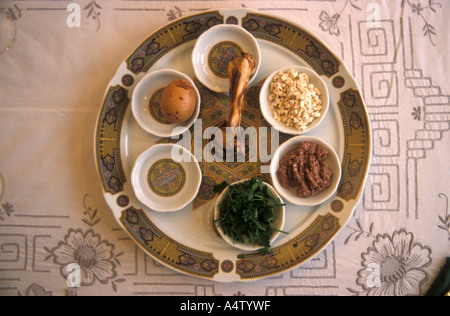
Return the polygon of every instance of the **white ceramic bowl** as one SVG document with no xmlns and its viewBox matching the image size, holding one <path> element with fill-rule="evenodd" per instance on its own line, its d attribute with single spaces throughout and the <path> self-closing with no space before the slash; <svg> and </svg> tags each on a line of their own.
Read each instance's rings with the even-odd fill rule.
<svg viewBox="0 0 450 316">
<path fill-rule="evenodd" d="M 173 69 L 164 69 L 147 73 L 136 86 L 133 92 L 131 106 L 133 115 L 140 126 L 149 133 L 159 137 L 169 137 L 181 134 L 192 126 L 200 111 L 200 103 L 201 101 L 199 92 L 193 81 L 186 75 Z M 196 93 L 197 97 L 195 108 L 193 114 L 187 121 L 180 123 L 170 123 L 164 118 L 160 110 L 159 102 L 163 89 L 176 79 L 184 79 L 192 85 Z"/>
<path fill-rule="evenodd" d="M 296 65 L 284 67 L 274 72 L 268 77 L 266 79 L 260 91 L 260 107 L 265 120 L 273 127 L 285 134 L 300 135 L 309 132 L 318 126 L 323 120 L 328 110 L 330 101 L 328 88 L 323 79 L 313 70 L 307 67 L 297 66 Z M 297 72 L 307 74 L 309 77 L 310 83 L 314 84 L 321 92 L 320 98 L 322 102 L 321 116 L 315 119 L 309 124 L 305 130 L 300 130 L 294 127 L 288 127 L 282 122 L 276 120 L 273 115 L 270 106 L 270 102 L 268 98 L 270 91 L 270 84 L 275 76 L 280 72 L 285 72 L 291 70 L 291 69 Z"/>
<path fill-rule="evenodd" d="M 245 52 L 251 54 L 255 59 L 257 63 L 257 68 L 255 72 L 249 79 L 249 85 L 253 82 L 260 67 L 261 61 L 261 54 L 259 46 L 255 38 L 241 26 L 226 24 L 221 24 L 213 27 L 202 34 L 197 40 L 192 55 L 192 61 L 194 68 L 195 74 L 199 81 L 211 90 L 218 92 L 229 92 L 229 87 L 228 64 L 232 56 L 239 52 L 240 53 Z"/>
<path fill-rule="evenodd" d="M 280 195 L 287 201 L 295 205 L 310 206 L 319 205 L 334 195 L 338 187 L 341 177 L 341 166 L 339 158 L 333 148 L 323 140 L 317 137 L 311 136 L 298 136 L 293 138 L 292 138 L 281 145 L 274 153 L 270 167 L 270 172 L 273 185 Z M 277 174 L 279 164 L 287 153 L 296 148 L 301 142 L 314 142 L 321 146 L 328 151 L 328 155 L 325 161 L 333 174 L 330 186 L 316 195 L 303 198 L 297 196 L 295 188 L 285 188 L 281 186 Z"/>
<path fill-rule="evenodd" d="M 151 147 L 140 155 L 136 161 L 132 170 L 131 181 L 135 194 L 139 201 L 148 207 L 152 210 L 160 212 L 173 212 L 181 209 L 187 206 L 196 197 L 202 181 L 202 177 L 198 162 L 195 158 L 188 150 L 181 146 L 174 144 L 159 144 Z M 187 161 L 181 161 L 181 157 L 185 157 Z"/>
<path fill-rule="evenodd" d="M 258 245 L 254 245 L 250 242 L 244 238 L 246 242 L 242 243 L 234 243 L 231 237 L 225 234 L 224 230 L 218 224 L 214 223 L 215 227 L 222 238 L 230 245 L 236 248 L 247 251 L 253 251 L 258 250 L 264 248 Z M 275 228 L 282 230 L 284 226 L 285 220 L 285 206 L 280 206 L 275 209 L 275 219 L 273 223 Z M 219 205 L 227 198 L 227 194 L 229 187 L 227 187 L 219 196 L 217 200 L 214 208 L 213 219 L 215 220 L 219 218 L 220 210 Z M 284 203 L 282 199 L 278 193 L 270 184 L 264 183 L 269 189 L 272 194 L 277 200 L 279 197 L 281 202 Z M 279 236 L 280 232 L 274 230 L 271 236 L 270 241 L 271 245 L 275 240 Z M 232 186 L 250 180 L 241 180 L 230 185 Z"/>
</svg>

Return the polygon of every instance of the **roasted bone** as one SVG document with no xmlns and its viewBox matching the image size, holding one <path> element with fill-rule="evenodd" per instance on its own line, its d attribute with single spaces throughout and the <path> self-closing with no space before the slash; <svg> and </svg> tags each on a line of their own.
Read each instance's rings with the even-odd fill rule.
<svg viewBox="0 0 450 316">
<path fill-rule="evenodd" d="M 255 73 L 257 64 L 253 56 L 247 53 L 243 53 L 242 57 L 238 56 L 234 56 L 229 63 L 228 68 L 230 87 L 229 91 L 230 97 L 229 111 L 226 122 L 221 128 L 223 136 L 223 140 L 222 145 L 225 152 L 226 147 L 232 149 L 238 148 L 241 153 L 245 145 L 241 142 L 239 145 L 235 140 L 235 129 L 239 127 L 241 123 L 241 117 L 244 104 L 244 100 L 249 81 L 250 76 Z"/>
</svg>

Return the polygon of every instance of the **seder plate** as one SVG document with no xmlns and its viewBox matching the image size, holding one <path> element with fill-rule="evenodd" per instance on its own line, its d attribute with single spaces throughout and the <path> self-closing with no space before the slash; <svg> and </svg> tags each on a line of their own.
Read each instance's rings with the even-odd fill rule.
<svg viewBox="0 0 450 316">
<path fill-rule="evenodd" d="M 244 9 L 234 10 L 211 10 L 178 19 L 157 30 L 136 48 L 118 68 L 115 75 L 109 83 L 99 111 L 94 138 L 96 164 L 105 199 L 118 223 L 145 252 L 156 260 L 173 269 L 185 274 L 221 282 L 251 281 L 283 273 L 314 257 L 327 245 L 346 224 L 362 196 L 371 158 L 372 138 L 368 113 L 356 82 L 343 62 L 314 35 L 302 26 L 278 17 Z M 313 68 L 326 81 L 330 94 L 330 108 L 322 124 L 308 134 L 322 138 L 336 150 L 342 164 L 342 177 L 336 193 L 321 205 L 313 207 L 300 207 L 288 204 L 286 208 L 285 230 L 290 234 L 281 234 L 273 244 L 272 252 L 244 252 L 229 245 L 219 237 L 212 224 L 212 213 L 217 194 L 213 192 L 213 186 L 225 180 L 229 183 L 259 175 L 270 183 L 270 174 L 261 174 L 261 162 L 226 163 L 199 161 L 202 172 L 202 183 L 197 196 L 191 204 L 178 212 L 164 213 L 152 211 L 140 203 L 134 194 L 130 179 L 131 171 L 138 156 L 154 144 L 180 141 L 155 137 L 145 132 L 137 123 L 131 113 L 131 97 L 135 86 L 146 73 L 163 68 L 171 68 L 185 73 L 194 79 L 194 71 L 191 61 L 191 54 L 197 38 L 210 27 L 224 23 L 234 23 L 242 26 L 256 38 L 261 48 L 262 64 L 256 79 L 247 94 L 247 102 L 242 119 L 243 128 L 268 126 L 260 113 L 258 98 L 261 82 L 276 69 L 291 65 L 300 65 Z M 202 131 L 209 126 L 218 126 L 226 118 L 228 97 L 211 91 L 196 81 L 202 100 L 200 119 L 191 129 L 193 135 L 202 138 Z M 202 148 L 211 140 L 204 140 L 201 144 L 191 141 L 192 151 L 197 158 L 202 156 Z M 280 134 L 280 144 L 291 136 Z"/>
</svg>

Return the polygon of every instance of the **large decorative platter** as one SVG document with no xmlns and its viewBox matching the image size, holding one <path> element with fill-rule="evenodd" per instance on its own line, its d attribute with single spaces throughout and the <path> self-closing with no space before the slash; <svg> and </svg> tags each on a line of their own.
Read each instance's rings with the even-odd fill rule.
<svg viewBox="0 0 450 316">
<path fill-rule="evenodd" d="M 177 271 L 190 275 L 222 282 L 251 281 L 286 272 L 310 259 L 320 252 L 347 223 L 362 195 L 371 158 L 372 139 L 369 118 L 359 88 L 344 63 L 318 39 L 303 27 L 278 17 L 247 10 L 211 10 L 175 20 L 152 34 L 121 64 L 108 86 L 97 120 L 94 145 L 96 163 L 105 198 L 119 224 L 142 249 L 156 260 Z M 212 224 L 212 212 L 217 193 L 212 192 L 215 185 L 226 181 L 230 183 L 259 174 L 270 183 L 270 174 L 261 173 L 262 161 L 235 163 L 208 162 L 204 159 L 199 162 L 202 173 L 202 184 L 197 196 L 189 206 L 177 212 L 163 213 L 152 211 L 140 203 L 134 194 L 130 179 L 130 174 L 135 160 L 144 151 L 154 144 L 181 141 L 177 139 L 159 139 L 145 132 L 137 123 L 131 113 L 130 99 L 135 86 L 147 72 L 165 68 L 171 68 L 185 73 L 193 79 L 194 72 L 190 56 L 196 40 L 204 31 L 217 24 L 230 23 L 241 25 L 257 39 L 262 53 L 262 65 L 255 82 L 261 82 L 276 69 L 290 65 L 301 65 L 311 67 L 326 81 L 330 94 L 330 108 L 322 125 L 308 134 L 322 138 L 336 150 L 342 164 L 342 178 L 335 195 L 321 205 L 314 207 L 300 207 L 288 204 L 286 208 L 286 223 L 284 229 L 290 234 L 281 234 L 274 244 L 271 252 L 256 252 L 246 253 L 230 246 L 219 237 Z M 196 158 L 202 158 L 202 149 L 209 140 L 205 139 L 198 144 L 194 139 L 202 138 L 202 131 L 209 126 L 217 126 L 226 118 L 228 101 L 227 96 L 212 92 L 196 81 L 202 97 L 200 120 L 191 128 L 192 140 L 191 149 Z M 260 84 L 256 83 L 248 89 L 246 106 L 242 118 L 243 128 L 267 126 L 259 109 L 258 98 Z M 290 136 L 280 134 L 280 144 Z M 263 138 L 271 140 L 270 134 Z"/>
</svg>

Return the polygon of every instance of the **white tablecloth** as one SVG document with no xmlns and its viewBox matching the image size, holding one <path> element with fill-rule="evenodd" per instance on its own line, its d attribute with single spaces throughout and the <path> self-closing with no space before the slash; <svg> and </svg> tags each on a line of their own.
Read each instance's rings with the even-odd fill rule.
<svg viewBox="0 0 450 316">
<path fill-rule="evenodd" d="M 17 25 L 17 38 L 12 48 L 0 57 L 0 295 L 265 295 L 424 295 L 450 254 L 450 176 L 449 172 L 450 138 L 449 44 L 448 19 L 450 4 L 447 0 L 407 0 L 397 1 L 375 0 L 240 1 L 52 0 L 1 0 L 0 10 L 8 12 Z M 104 199 L 94 162 L 93 145 L 94 128 L 106 86 L 123 60 L 152 32 L 172 20 L 207 9 L 244 7 L 283 17 L 308 27 L 345 61 L 360 86 L 371 119 L 373 138 L 373 157 L 364 194 L 349 223 L 325 249 L 313 259 L 283 274 L 254 282 L 224 284 L 180 274 L 160 264 L 144 253 L 118 225 Z M 108 262 L 88 270 L 81 287 L 70 287 L 61 267 L 71 259 L 90 258 L 83 251 L 86 244 L 97 250 L 90 259 Z M 374 267 L 378 269 L 378 279 L 369 273 Z M 85 266 L 93 266 L 93 262 L 82 261 Z"/>
</svg>

